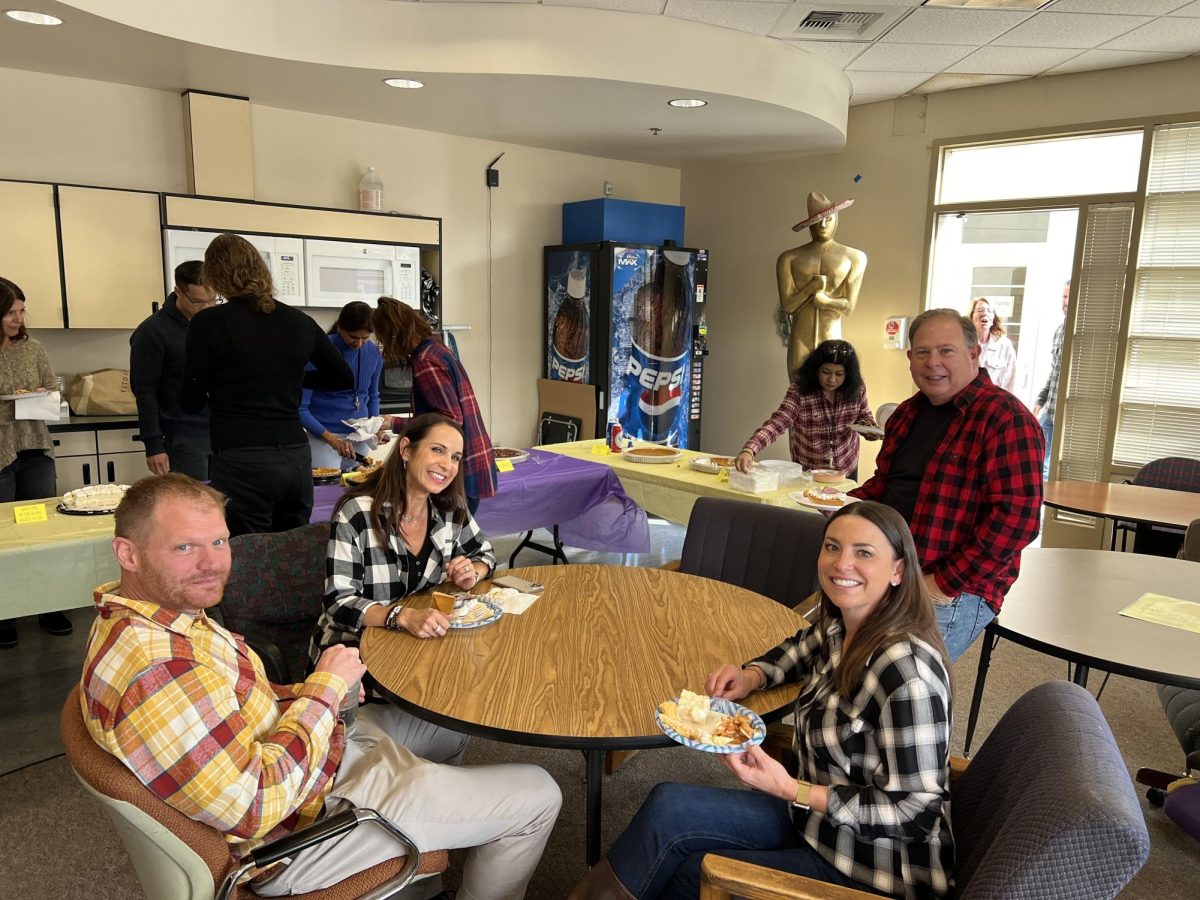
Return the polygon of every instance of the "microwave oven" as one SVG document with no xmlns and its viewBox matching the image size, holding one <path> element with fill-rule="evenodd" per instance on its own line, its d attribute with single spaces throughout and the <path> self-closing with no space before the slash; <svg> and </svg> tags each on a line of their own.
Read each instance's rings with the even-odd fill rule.
<svg viewBox="0 0 1200 900">
<path fill-rule="evenodd" d="M 420 306 L 421 269 L 419 248 L 397 245 L 315 240 L 304 241 L 308 305 L 312 307 L 340 307 L 351 301 L 363 301 L 374 307 L 379 296 L 390 296 L 415 308 Z"/>
<path fill-rule="evenodd" d="M 295 306 L 305 306 L 305 293 L 302 238 L 276 237 L 246 234 L 242 236 L 259 251 L 271 274 L 277 300 Z M 175 268 L 184 261 L 203 260 L 208 245 L 220 232 L 174 229 L 166 229 L 165 234 L 166 283 L 168 291 L 173 289 Z"/>
</svg>

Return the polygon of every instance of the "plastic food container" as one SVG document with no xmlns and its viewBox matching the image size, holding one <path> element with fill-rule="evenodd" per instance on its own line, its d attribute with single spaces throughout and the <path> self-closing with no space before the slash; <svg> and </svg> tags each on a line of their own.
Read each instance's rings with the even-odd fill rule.
<svg viewBox="0 0 1200 900">
<path fill-rule="evenodd" d="M 777 473 L 757 466 L 748 473 L 742 473 L 734 469 L 729 472 L 729 482 L 731 487 L 749 493 L 764 493 L 779 490 L 779 477 Z"/>
</svg>

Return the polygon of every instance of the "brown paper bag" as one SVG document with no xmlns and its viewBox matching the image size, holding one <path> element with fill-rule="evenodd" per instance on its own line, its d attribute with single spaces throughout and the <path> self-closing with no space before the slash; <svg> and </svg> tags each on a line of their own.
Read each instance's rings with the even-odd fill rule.
<svg viewBox="0 0 1200 900">
<path fill-rule="evenodd" d="M 116 415 L 133 415 L 137 412 L 135 399 L 130 386 L 129 370 L 104 369 L 93 372 L 77 375 L 73 380 L 68 391 L 68 402 L 74 414 L 81 416 Z"/>
</svg>

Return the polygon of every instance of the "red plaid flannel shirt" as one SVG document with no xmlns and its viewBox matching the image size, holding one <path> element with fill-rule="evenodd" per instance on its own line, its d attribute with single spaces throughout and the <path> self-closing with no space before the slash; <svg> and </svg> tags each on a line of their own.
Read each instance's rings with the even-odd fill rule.
<svg viewBox="0 0 1200 900">
<path fill-rule="evenodd" d="M 845 472 L 856 468 L 859 456 L 859 435 L 846 426 L 853 424 L 873 426 L 877 424 L 868 405 L 865 385 L 861 385 L 855 394 L 847 399 L 839 392 L 831 405 L 821 390 L 801 395 L 797 384 L 791 383 L 779 408 L 752 435 L 743 447 L 755 455 L 790 428 L 790 459 L 809 469 L 833 468 Z"/>
<path fill-rule="evenodd" d="M 951 400 L 958 413 L 926 469 L 919 488 L 910 525 L 924 572 L 933 575 L 938 586 L 950 597 L 969 592 L 980 596 L 998 613 L 1006 593 L 1018 576 L 1020 552 L 1038 534 L 1043 493 L 1041 470 L 1044 453 L 1043 431 L 1021 401 L 993 384 L 984 371 Z M 894 454 L 908 436 L 917 412 L 928 400 L 919 393 L 900 404 L 888 421 L 875 476 L 849 494 L 864 499 L 881 501 Z"/>
<path fill-rule="evenodd" d="M 491 444 L 472 385 L 463 368 L 451 351 L 438 341 L 426 340 L 414 349 L 411 360 L 414 415 L 436 411 L 462 424 L 465 435 L 464 456 L 461 464 L 464 477 L 464 489 L 468 497 L 488 498 L 496 494 L 496 478 Z"/>
</svg>

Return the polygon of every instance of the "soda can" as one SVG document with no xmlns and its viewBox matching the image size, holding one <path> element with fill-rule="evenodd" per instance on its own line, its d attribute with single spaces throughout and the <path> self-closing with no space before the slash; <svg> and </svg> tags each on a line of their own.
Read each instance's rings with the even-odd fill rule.
<svg viewBox="0 0 1200 900">
<path fill-rule="evenodd" d="M 619 437 L 622 432 L 622 425 L 618 422 L 614 421 L 608 423 L 608 429 L 607 438 L 609 447 L 612 453 L 621 453 Z"/>
</svg>

